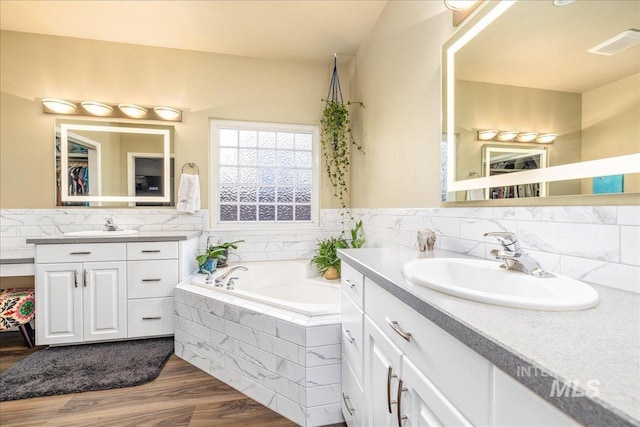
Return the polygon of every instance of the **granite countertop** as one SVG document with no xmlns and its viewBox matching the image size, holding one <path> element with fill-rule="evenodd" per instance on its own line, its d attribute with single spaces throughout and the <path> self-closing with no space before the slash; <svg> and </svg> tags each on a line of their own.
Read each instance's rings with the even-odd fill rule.
<svg viewBox="0 0 640 427">
<path fill-rule="evenodd" d="M 0 264 L 34 264 L 34 255 L 35 251 L 34 248 L 16 248 L 14 249 L 2 249 L 0 252 Z"/>
<path fill-rule="evenodd" d="M 198 237 L 202 234 L 202 231 L 157 231 L 153 232 L 141 232 L 134 234 L 115 237 L 71 236 L 63 236 L 65 235 L 33 238 L 26 239 L 26 243 L 35 244 L 71 244 L 94 243 L 111 243 L 134 242 L 178 241 L 187 240 Z"/>
<path fill-rule="evenodd" d="M 640 295 L 592 284 L 600 296 L 600 303 L 595 308 L 579 311 L 549 312 L 510 308 L 476 302 L 451 296 L 411 283 L 404 279 L 401 270 L 403 263 L 419 258 L 440 257 L 471 258 L 460 254 L 441 250 L 421 253 L 415 249 L 393 248 L 363 248 L 339 251 L 341 259 L 481 355 L 536 393 L 585 425 L 610 426 L 640 426 Z M 553 380 L 571 381 L 578 391 L 572 396 L 550 396 Z M 527 376 L 521 373 L 530 366 Z M 587 384 L 596 385 L 595 390 Z"/>
</svg>

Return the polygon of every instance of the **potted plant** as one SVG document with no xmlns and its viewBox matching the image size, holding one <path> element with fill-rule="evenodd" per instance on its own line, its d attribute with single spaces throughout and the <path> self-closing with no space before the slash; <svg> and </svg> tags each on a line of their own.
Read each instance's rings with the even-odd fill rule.
<svg viewBox="0 0 640 427">
<path fill-rule="evenodd" d="M 340 278 L 340 260 L 337 255 L 337 249 L 349 248 L 347 243 L 342 237 L 330 237 L 330 238 L 318 241 L 315 256 L 311 259 L 311 263 L 316 265 L 319 271 L 326 280 L 334 280 Z"/>
<path fill-rule="evenodd" d="M 212 245 L 208 243 L 204 253 L 196 256 L 199 268 L 199 272 L 212 272 L 219 268 L 226 267 L 227 265 L 228 254 L 229 248 L 237 249 L 237 243 L 244 242 L 244 240 L 238 240 L 240 241 L 217 243 L 219 244 Z"/>
</svg>

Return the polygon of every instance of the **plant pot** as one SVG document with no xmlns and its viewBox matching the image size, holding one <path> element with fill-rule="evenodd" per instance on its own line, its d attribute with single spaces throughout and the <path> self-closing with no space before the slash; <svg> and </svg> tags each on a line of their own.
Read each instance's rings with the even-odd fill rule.
<svg viewBox="0 0 640 427">
<path fill-rule="evenodd" d="M 217 267 L 217 260 L 215 259 L 207 259 L 203 264 L 199 266 L 199 268 L 198 272 L 201 273 L 207 273 L 207 272 L 211 273 L 215 272 L 215 271 Z"/>
<path fill-rule="evenodd" d="M 228 266 L 227 262 L 228 256 L 228 249 L 225 249 L 223 255 L 224 258 L 218 258 L 217 261 L 217 267 L 220 268 L 226 267 Z"/>
<path fill-rule="evenodd" d="M 340 278 L 340 274 L 337 269 L 333 267 L 329 267 L 325 272 L 323 277 L 327 280 L 335 280 Z"/>
</svg>

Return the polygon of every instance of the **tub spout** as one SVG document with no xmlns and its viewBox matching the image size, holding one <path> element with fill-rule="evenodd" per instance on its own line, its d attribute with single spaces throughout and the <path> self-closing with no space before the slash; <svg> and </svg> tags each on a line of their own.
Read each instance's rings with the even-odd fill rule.
<svg viewBox="0 0 640 427">
<path fill-rule="evenodd" d="M 231 273 L 237 270 L 248 271 L 248 268 L 244 266 L 234 266 L 227 271 L 223 274 L 215 279 L 215 285 L 218 286 L 227 286 L 225 285 L 225 281 L 231 274 Z"/>
</svg>

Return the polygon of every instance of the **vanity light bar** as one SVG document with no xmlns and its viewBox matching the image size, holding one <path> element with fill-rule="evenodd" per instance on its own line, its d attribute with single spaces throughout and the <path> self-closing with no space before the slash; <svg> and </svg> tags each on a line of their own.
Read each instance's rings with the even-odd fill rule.
<svg viewBox="0 0 640 427">
<path fill-rule="evenodd" d="M 482 141 L 517 142 L 528 143 L 534 143 L 549 144 L 554 142 L 558 135 L 554 133 L 522 132 L 516 130 L 508 131 L 502 131 L 494 129 L 489 129 L 485 130 L 477 130 L 477 140 Z"/>
<path fill-rule="evenodd" d="M 68 115 L 128 118 L 144 120 L 156 120 L 182 122 L 182 114 L 181 110 L 165 106 L 147 107 L 131 104 L 119 104 L 115 105 L 92 101 L 87 101 L 77 102 L 51 98 L 45 98 L 41 100 L 43 107 L 43 112 L 47 114 L 64 114 Z"/>
</svg>

